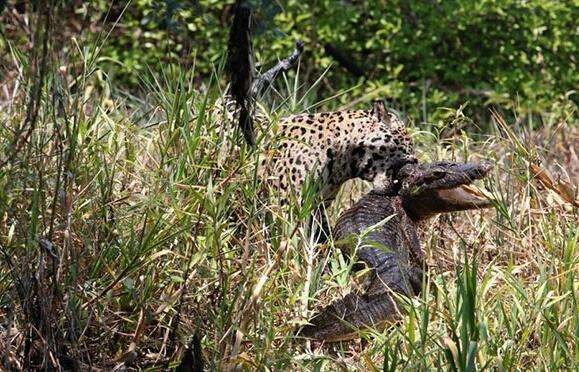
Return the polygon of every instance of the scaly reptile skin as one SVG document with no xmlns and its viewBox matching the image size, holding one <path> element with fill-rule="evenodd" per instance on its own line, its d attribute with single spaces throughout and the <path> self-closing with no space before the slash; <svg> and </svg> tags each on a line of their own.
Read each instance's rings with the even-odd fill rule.
<svg viewBox="0 0 579 372">
<path fill-rule="evenodd" d="M 401 171 L 403 188 L 394 196 L 391 191 L 372 190 L 352 207 L 341 215 L 333 230 L 334 242 L 343 252 L 351 256 L 356 255 L 358 259 L 374 270 L 364 294 L 351 293 L 321 310 L 300 333 L 304 336 L 331 342 L 346 340 L 356 337 L 360 328 L 376 327 L 399 318 L 400 309 L 395 300 L 395 293 L 410 297 L 420 293 L 423 275 L 424 260 L 417 232 L 420 223 L 436 213 L 488 207 L 490 202 L 463 193 L 459 186 L 484 177 L 493 167 L 489 164 L 461 164 L 446 162 L 410 166 Z M 387 218 L 391 218 L 377 228 L 369 229 Z"/>
<path fill-rule="evenodd" d="M 398 198 L 388 196 L 378 191 L 372 191 L 341 216 L 333 231 L 335 241 L 345 240 L 344 244 L 337 243 L 340 249 L 351 256 L 355 253 L 358 259 L 375 269 L 364 294 L 351 293 L 341 300 L 335 302 L 321 311 L 320 315 L 312 320 L 312 324 L 305 327 L 302 332 L 303 336 L 330 341 L 339 341 L 354 338 L 357 329 L 369 326 L 378 326 L 382 323 L 394 320 L 399 312 L 391 292 L 399 293 L 409 296 L 420 294 L 423 272 L 423 257 L 414 222 L 407 217 Z M 390 216 L 392 218 L 379 228 L 372 230 L 357 244 L 356 238 L 367 229 Z M 353 252 L 357 245 L 358 250 Z"/>
</svg>

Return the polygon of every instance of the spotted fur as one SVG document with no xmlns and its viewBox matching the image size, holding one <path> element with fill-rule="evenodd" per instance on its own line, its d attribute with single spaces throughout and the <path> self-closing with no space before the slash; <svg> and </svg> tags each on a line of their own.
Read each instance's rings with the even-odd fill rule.
<svg viewBox="0 0 579 372">
<path fill-rule="evenodd" d="M 300 191 L 309 175 L 314 181 L 319 182 L 322 200 L 326 202 L 333 200 L 340 186 L 346 181 L 353 178 L 360 178 L 370 181 L 387 181 L 404 164 L 416 162 L 412 143 L 403 123 L 396 114 L 385 109 L 383 104 L 375 103 L 371 110 L 341 111 L 294 115 L 281 119 L 279 125 L 280 131 L 272 157 L 263 159 L 261 163 L 262 171 L 272 185 L 284 195 L 294 192 L 299 200 Z"/>
</svg>

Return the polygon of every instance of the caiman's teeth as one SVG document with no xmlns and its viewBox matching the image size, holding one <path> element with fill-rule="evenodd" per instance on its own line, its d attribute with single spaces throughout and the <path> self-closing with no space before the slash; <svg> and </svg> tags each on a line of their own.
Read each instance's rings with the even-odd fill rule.
<svg viewBox="0 0 579 372">
<path fill-rule="evenodd" d="M 471 194 L 481 198 L 492 200 L 494 200 L 494 198 L 492 194 L 487 190 L 471 184 L 472 185 L 462 185 L 461 187 L 466 191 Z"/>
</svg>

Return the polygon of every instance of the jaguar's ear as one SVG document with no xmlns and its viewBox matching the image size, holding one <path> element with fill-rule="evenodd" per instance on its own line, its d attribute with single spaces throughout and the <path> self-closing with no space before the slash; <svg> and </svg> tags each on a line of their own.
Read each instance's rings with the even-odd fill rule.
<svg viewBox="0 0 579 372">
<path fill-rule="evenodd" d="M 372 113 L 379 121 L 384 122 L 388 113 L 387 108 L 386 110 L 385 104 L 383 100 L 374 100 L 373 103 Z"/>
</svg>

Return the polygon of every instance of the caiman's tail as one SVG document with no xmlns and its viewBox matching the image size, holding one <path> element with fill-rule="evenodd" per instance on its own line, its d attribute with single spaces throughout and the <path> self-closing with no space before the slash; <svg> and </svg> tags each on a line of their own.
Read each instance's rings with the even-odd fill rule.
<svg viewBox="0 0 579 372">
<path fill-rule="evenodd" d="M 397 253 L 385 253 L 379 248 L 363 248 L 359 255 L 364 261 L 375 264 L 375 268 L 372 274 L 372 280 L 363 294 L 351 293 L 326 307 L 303 328 L 300 335 L 310 338 L 332 342 L 347 340 L 357 337 L 359 330 L 371 327 L 379 328 L 385 324 L 399 319 L 403 310 L 396 298 L 397 295 L 412 296 L 420 292 L 423 273 L 421 269 L 410 264 L 404 256 Z"/>
<path fill-rule="evenodd" d="M 360 296 L 354 293 L 350 293 L 342 299 L 333 303 L 322 310 L 319 315 L 312 319 L 310 324 L 306 326 L 301 330 L 300 335 L 309 338 L 333 342 L 349 340 L 358 337 L 360 329 L 371 327 L 379 327 L 383 324 L 396 319 L 398 314 L 398 306 L 389 293 L 383 293 L 375 297 Z"/>
</svg>

